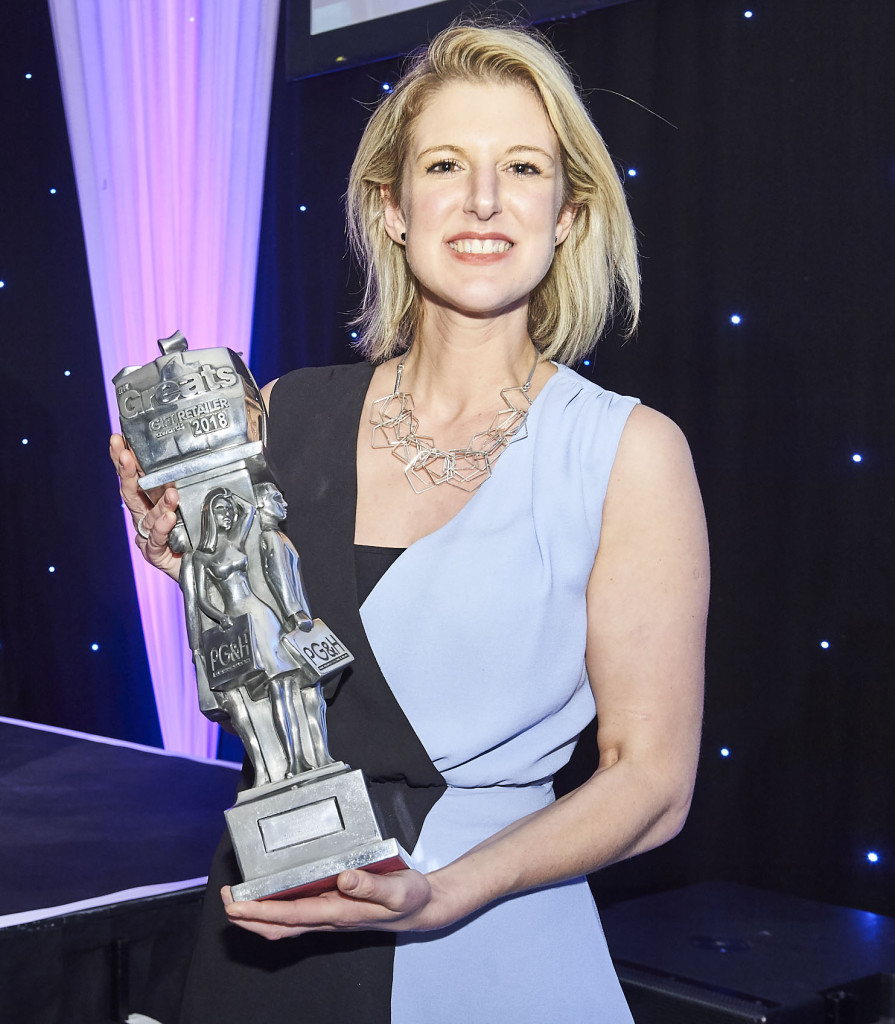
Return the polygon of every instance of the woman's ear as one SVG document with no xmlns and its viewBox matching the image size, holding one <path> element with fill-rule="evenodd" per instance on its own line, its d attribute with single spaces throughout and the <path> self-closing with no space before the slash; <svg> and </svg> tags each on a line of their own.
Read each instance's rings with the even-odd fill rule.
<svg viewBox="0 0 895 1024">
<path fill-rule="evenodd" d="M 575 218 L 578 212 L 578 206 L 573 204 L 565 204 L 561 210 L 557 222 L 555 237 L 555 245 L 561 244 L 568 235 Z"/>
<path fill-rule="evenodd" d="M 383 204 L 383 221 L 386 232 L 393 241 L 399 244 L 404 244 L 405 239 L 406 225 L 404 218 L 399 206 L 393 201 L 391 187 L 387 185 L 380 185 L 380 193 Z"/>
</svg>

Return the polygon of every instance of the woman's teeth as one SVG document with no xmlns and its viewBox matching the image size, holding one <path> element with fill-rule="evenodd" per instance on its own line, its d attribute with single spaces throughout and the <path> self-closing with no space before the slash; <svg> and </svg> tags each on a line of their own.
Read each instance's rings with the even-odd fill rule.
<svg viewBox="0 0 895 1024">
<path fill-rule="evenodd" d="M 468 238 L 449 242 L 449 246 L 455 251 L 466 254 L 489 254 L 506 252 L 512 247 L 513 243 L 504 240 L 494 239 L 486 239 Z"/>
</svg>

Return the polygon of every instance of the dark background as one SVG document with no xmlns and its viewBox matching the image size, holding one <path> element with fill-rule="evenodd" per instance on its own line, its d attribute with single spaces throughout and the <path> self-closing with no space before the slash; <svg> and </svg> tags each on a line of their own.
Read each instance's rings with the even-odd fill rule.
<svg viewBox="0 0 895 1024">
<path fill-rule="evenodd" d="M 624 176 L 643 252 L 644 316 L 636 340 L 605 339 L 586 375 L 670 414 L 688 434 L 705 497 L 712 544 L 714 585 L 709 631 L 705 744 L 693 811 L 683 835 L 665 848 L 600 873 L 595 882 L 602 902 L 687 882 L 724 879 L 895 914 L 895 822 L 893 818 L 893 474 L 893 228 L 895 75 L 891 67 L 895 6 L 887 0 L 767 0 L 752 5 L 716 0 L 633 0 L 546 27 L 581 79 L 589 105 Z M 0 46 L 0 280 L 0 484 L 4 494 L 0 552 L 0 714 L 154 744 L 160 743 L 114 476 L 106 459 L 107 416 L 79 215 L 48 18 L 42 3 L 7 0 Z M 287 84 L 282 49 L 274 94 L 253 341 L 253 370 L 262 382 L 294 366 L 351 360 L 348 317 L 357 300 L 357 280 L 346 257 L 341 201 L 351 157 L 370 106 L 396 74 L 397 60 Z M 592 739 L 581 745 L 578 772 L 591 770 Z"/>
</svg>

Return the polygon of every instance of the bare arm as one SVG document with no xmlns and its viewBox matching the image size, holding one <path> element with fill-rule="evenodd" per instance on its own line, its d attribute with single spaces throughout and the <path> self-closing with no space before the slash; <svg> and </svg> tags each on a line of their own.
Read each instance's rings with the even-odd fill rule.
<svg viewBox="0 0 895 1024">
<path fill-rule="evenodd" d="M 633 411 L 622 438 L 606 498 L 601 542 L 587 591 L 588 631 L 587 664 L 599 716 L 600 768 L 586 783 L 554 804 L 513 824 L 444 868 L 425 876 L 410 871 L 381 876 L 349 871 L 339 877 L 340 892 L 305 900 L 230 905 L 227 912 L 239 923 L 272 938 L 318 928 L 428 929 L 451 923 L 502 896 L 584 874 L 663 843 L 679 831 L 689 808 L 697 760 L 702 707 L 703 652 L 708 586 L 708 556 L 703 511 L 687 446 L 679 430 L 662 415 L 639 407 Z"/>
</svg>

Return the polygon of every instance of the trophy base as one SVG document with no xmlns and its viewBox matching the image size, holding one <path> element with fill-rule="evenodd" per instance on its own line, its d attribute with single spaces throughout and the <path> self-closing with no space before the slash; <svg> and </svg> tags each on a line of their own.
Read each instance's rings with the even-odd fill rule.
<svg viewBox="0 0 895 1024">
<path fill-rule="evenodd" d="M 237 884 L 230 889 L 235 900 L 259 900 L 316 895 L 336 888 L 336 878 L 343 871 L 351 869 L 363 869 L 380 874 L 407 868 L 399 845 L 395 839 L 387 839 L 347 854 L 333 857 L 310 864 L 284 870 L 275 874 Z"/>
<path fill-rule="evenodd" d="M 397 840 L 383 839 L 371 805 L 362 772 L 340 762 L 290 779 L 244 791 L 225 815 L 244 882 L 231 887 L 235 900 L 264 899 L 297 895 L 311 895 L 335 888 L 335 879 L 341 871 L 355 868 L 384 873 L 406 867 Z"/>
</svg>

